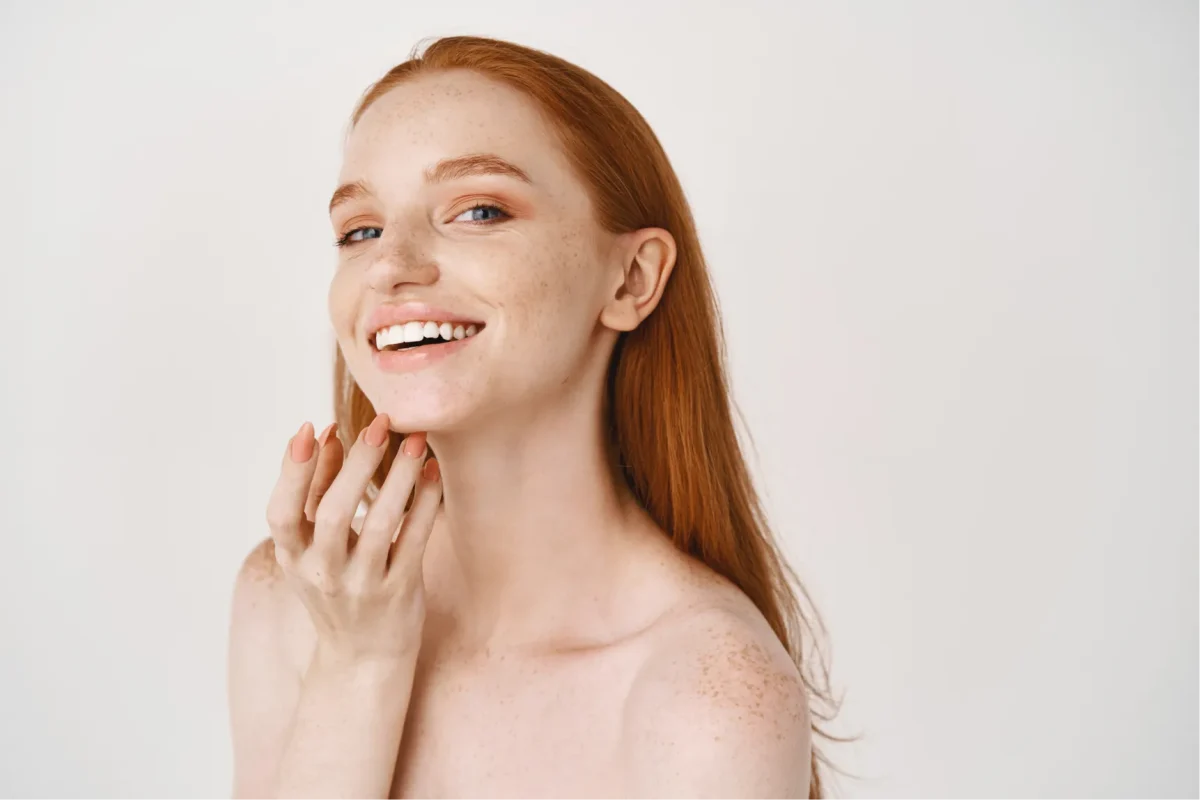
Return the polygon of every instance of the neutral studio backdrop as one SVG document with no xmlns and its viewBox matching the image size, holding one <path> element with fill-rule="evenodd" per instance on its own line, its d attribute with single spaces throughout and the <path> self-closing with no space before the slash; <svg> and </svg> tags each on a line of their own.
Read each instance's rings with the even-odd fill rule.
<svg viewBox="0 0 1200 800">
<path fill-rule="evenodd" d="M 1197 795 L 1197 5 L 1186 2 L 404 2 L 0 3 L 0 343 L 4 431 L 0 448 L 0 796 L 227 796 L 232 778 L 225 701 L 226 626 L 233 576 L 245 552 L 266 534 L 263 512 L 285 442 L 303 420 L 329 421 L 332 341 L 323 303 L 334 257 L 326 211 L 348 114 L 361 91 L 426 37 L 456 33 L 490 35 L 549 50 L 592 70 L 630 98 L 659 133 L 692 201 L 723 306 L 736 397 L 757 447 L 754 465 L 775 524 L 830 627 L 835 685 L 846 697 L 839 729 L 863 738 L 830 754 L 859 778 L 838 781 L 847 796 Z"/>
</svg>

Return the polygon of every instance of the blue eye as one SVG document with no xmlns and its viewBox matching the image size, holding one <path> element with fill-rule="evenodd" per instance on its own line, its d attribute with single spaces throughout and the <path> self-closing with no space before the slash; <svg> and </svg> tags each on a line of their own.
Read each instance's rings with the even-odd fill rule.
<svg viewBox="0 0 1200 800">
<path fill-rule="evenodd" d="M 339 247 L 343 247 L 348 244 L 360 242 L 368 239 L 379 238 L 382 234 L 382 229 L 373 227 L 364 227 L 351 230 L 335 241 L 335 246 Z"/>
<path fill-rule="evenodd" d="M 491 223 L 508 216 L 506 212 L 497 205 L 484 203 L 481 203 L 468 209 L 457 216 L 454 221 L 461 221 L 475 223 Z M 465 215 L 468 219 L 462 219 Z"/>
</svg>

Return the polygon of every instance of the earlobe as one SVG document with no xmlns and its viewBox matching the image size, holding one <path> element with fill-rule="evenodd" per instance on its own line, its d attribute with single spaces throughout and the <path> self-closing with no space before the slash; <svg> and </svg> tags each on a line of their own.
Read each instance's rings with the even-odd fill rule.
<svg viewBox="0 0 1200 800">
<path fill-rule="evenodd" d="M 646 228 L 627 234 L 627 247 L 622 248 L 623 268 L 618 286 L 612 298 L 602 312 L 600 320 L 605 326 L 618 331 L 632 331 L 657 307 L 675 264 L 676 248 L 674 237 L 666 230 L 659 228 Z"/>
</svg>

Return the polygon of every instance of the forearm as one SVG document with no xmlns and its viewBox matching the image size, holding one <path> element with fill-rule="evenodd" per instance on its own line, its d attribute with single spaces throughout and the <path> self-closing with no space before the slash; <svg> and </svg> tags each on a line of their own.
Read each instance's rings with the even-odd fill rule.
<svg viewBox="0 0 1200 800">
<path fill-rule="evenodd" d="M 278 775 L 276 794 L 281 797 L 337 797 L 386 798 L 389 794 L 412 689 L 416 659 L 364 663 L 341 663 L 318 652 L 307 672 Z"/>
</svg>

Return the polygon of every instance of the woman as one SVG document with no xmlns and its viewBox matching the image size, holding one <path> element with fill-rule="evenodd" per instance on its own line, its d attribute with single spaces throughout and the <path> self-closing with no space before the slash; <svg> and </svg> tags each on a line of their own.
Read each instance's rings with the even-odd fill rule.
<svg viewBox="0 0 1200 800">
<path fill-rule="evenodd" d="M 289 443 L 267 513 L 271 536 L 248 556 L 237 579 L 231 630 L 230 698 L 238 796 L 819 796 L 821 788 L 811 739 L 826 701 L 822 672 L 800 654 L 810 632 L 761 512 L 733 427 L 715 303 L 685 195 L 655 136 L 630 103 L 595 76 L 548 54 L 488 39 L 458 37 L 439 40 L 369 88 L 355 113 L 330 211 L 339 254 L 328 305 L 339 346 L 335 371 L 336 424 L 317 437 L 307 422 Z M 365 517 L 354 517 L 364 494 L 370 500 Z"/>
</svg>

